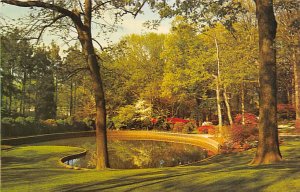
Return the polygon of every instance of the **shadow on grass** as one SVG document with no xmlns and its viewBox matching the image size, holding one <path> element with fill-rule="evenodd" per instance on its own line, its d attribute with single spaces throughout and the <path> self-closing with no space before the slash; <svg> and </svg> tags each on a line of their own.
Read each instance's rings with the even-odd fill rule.
<svg viewBox="0 0 300 192">
<path fill-rule="evenodd" d="M 249 166 L 244 163 L 250 161 L 241 154 L 235 154 L 237 155 L 228 159 L 230 155 L 223 157 L 217 157 L 211 162 L 210 167 L 202 166 L 201 165 L 189 167 L 189 166 L 177 168 L 168 168 L 153 172 L 134 174 L 130 176 L 121 177 L 99 181 L 89 182 L 81 184 L 70 185 L 66 185 L 56 188 L 57 191 L 129 191 L 234 191 L 262 191 L 266 188 L 272 186 L 273 184 L 289 178 L 299 174 L 298 161 L 286 161 L 281 164 L 254 166 Z M 245 161 L 241 161 L 242 157 Z"/>
<path fill-rule="evenodd" d="M 283 183 L 283 185 L 287 185 L 289 181 L 298 181 L 300 170 L 299 166 L 300 156 L 299 141 L 290 140 L 286 140 L 282 151 L 285 160 L 279 164 L 254 166 L 247 165 L 254 156 L 255 150 L 235 154 L 219 155 L 208 161 L 201 162 L 191 166 L 153 169 L 133 170 L 109 170 L 101 172 L 91 171 L 77 171 L 60 168 L 53 165 L 53 155 L 41 155 L 38 159 L 30 156 L 26 158 L 22 156 L 17 157 L 12 155 L 3 157 L 2 161 L 5 165 L 2 169 L 2 180 L 12 185 L 15 183 L 29 183 L 36 179 L 36 182 L 42 182 L 47 183 L 47 179 L 55 182 L 57 178 L 62 179 L 51 191 L 70 191 L 74 192 L 83 191 L 148 191 L 207 191 L 211 192 L 218 191 L 232 192 L 239 191 L 263 191 L 273 187 L 277 183 Z M 272 191 L 293 191 L 285 186 L 280 186 L 283 188 L 277 188 Z M 52 161 L 52 165 L 48 162 Z"/>
<path fill-rule="evenodd" d="M 278 164 L 253 166 L 249 166 L 248 164 L 254 156 L 255 150 L 240 153 L 223 155 L 219 155 L 215 157 L 210 161 L 197 163 L 197 164 L 190 166 L 170 168 L 161 169 L 157 171 L 146 172 L 123 177 L 83 183 L 84 184 L 64 185 L 55 189 L 58 191 L 144 191 L 201 191 L 226 191 L 235 192 L 246 191 L 263 191 L 266 189 L 274 187 L 275 183 L 283 182 L 282 188 L 276 188 L 275 191 L 293 191 L 286 187 L 289 181 L 297 177 L 300 173 L 299 163 L 300 157 L 300 147 L 292 143 L 288 143 L 283 151 L 284 161 Z"/>
</svg>

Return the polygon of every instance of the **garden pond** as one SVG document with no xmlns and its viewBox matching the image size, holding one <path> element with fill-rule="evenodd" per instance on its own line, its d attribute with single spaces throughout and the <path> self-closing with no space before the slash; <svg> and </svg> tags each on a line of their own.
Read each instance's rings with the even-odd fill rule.
<svg viewBox="0 0 300 192">
<path fill-rule="evenodd" d="M 174 143 L 157 141 L 147 140 L 143 141 L 135 140 L 126 141 L 116 140 L 109 140 L 108 144 L 108 148 L 109 158 L 111 168 L 118 169 L 127 169 L 146 168 L 169 167 L 187 164 L 199 161 L 204 159 L 208 157 L 213 153 L 197 146 L 185 144 Z M 64 163 L 69 165 L 84 168 L 88 168 L 93 169 L 96 165 L 96 156 L 95 149 L 96 151 L 95 138 L 93 137 L 81 137 L 83 138 L 78 138 L 59 140 L 48 142 L 43 142 L 36 145 L 57 145 L 72 146 L 81 147 L 87 149 L 88 153 L 84 157 L 76 159 L 71 160 Z"/>
</svg>

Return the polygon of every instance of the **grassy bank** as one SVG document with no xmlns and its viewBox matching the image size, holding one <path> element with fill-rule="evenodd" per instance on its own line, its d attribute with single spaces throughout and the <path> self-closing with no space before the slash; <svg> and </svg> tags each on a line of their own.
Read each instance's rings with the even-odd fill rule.
<svg viewBox="0 0 300 192">
<path fill-rule="evenodd" d="M 247 165 L 253 156 L 255 151 L 249 151 L 241 153 L 226 155 L 219 155 L 209 161 L 203 162 L 193 166 L 166 168 L 130 170 L 108 170 L 99 172 L 92 170 L 74 170 L 61 168 L 57 160 L 63 156 L 82 151 L 82 149 L 76 147 L 54 146 L 24 146 L 2 151 L 2 169 L 1 173 L 2 187 L 2 191 L 114 191 L 198 191 L 273 191 L 292 192 L 300 191 L 300 138 L 287 138 L 281 146 L 281 150 L 285 160 L 280 164 L 275 165 L 259 166 L 252 167 Z"/>
</svg>

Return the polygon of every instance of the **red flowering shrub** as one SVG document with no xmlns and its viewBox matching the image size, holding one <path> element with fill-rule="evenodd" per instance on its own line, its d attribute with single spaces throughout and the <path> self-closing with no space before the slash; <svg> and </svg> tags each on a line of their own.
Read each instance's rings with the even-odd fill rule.
<svg viewBox="0 0 300 192">
<path fill-rule="evenodd" d="M 249 127 L 253 128 L 251 127 L 256 127 L 258 123 L 258 119 L 257 118 L 254 114 L 250 113 L 245 113 L 244 116 L 245 126 Z M 234 124 L 242 125 L 243 123 L 243 119 L 242 114 L 238 114 L 238 116 L 237 114 L 234 120 Z"/>
<path fill-rule="evenodd" d="M 242 125 L 239 125 L 235 124 L 232 126 L 231 133 L 231 138 L 233 142 L 239 142 L 245 139 L 244 136 L 243 131 L 244 133 L 244 129 Z"/>
<path fill-rule="evenodd" d="M 215 131 L 215 127 L 212 125 L 204 125 L 199 127 L 198 128 L 198 132 L 204 134 L 208 134 L 206 133 L 213 134 L 214 134 Z"/>
<path fill-rule="evenodd" d="M 237 115 L 234 120 L 234 123 L 231 130 L 231 142 L 229 142 L 223 147 L 223 151 L 227 152 L 230 151 L 237 151 L 246 150 L 256 146 L 258 138 L 258 130 L 257 125 L 258 127 L 258 121 L 257 117 L 253 114 L 249 113 L 245 113 L 244 126 L 243 123 L 242 115 L 240 114 Z"/>
<path fill-rule="evenodd" d="M 232 128 L 232 140 L 235 141 L 239 141 L 243 142 L 250 139 L 253 141 L 253 139 L 256 139 L 258 132 L 257 125 L 258 127 L 258 121 L 257 117 L 253 114 L 249 113 L 245 113 L 244 116 L 244 126 L 243 123 L 243 119 L 242 114 L 238 114 L 235 118 L 234 120 L 234 124 Z"/>
</svg>

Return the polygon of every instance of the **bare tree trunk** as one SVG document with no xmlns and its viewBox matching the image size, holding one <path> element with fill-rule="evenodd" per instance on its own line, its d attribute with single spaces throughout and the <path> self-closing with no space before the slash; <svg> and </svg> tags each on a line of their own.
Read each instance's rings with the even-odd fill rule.
<svg viewBox="0 0 300 192">
<path fill-rule="evenodd" d="M 214 39 L 215 43 L 217 56 L 217 73 L 216 82 L 217 80 L 216 91 L 217 105 L 218 119 L 219 135 L 222 136 L 223 136 L 222 123 L 222 114 L 221 107 L 220 90 L 220 66 L 219 49 L 218 42 L 216 37 L 216 35 Z"/>
<path fill-rule="evenodd" d="M 57 71 L 56 69 L 55 80 L 55 102 L 56 110 L 56 114 L 58 114 L 58 82 Z"/>
<path fill-rule="evenodd" d="M 274 14 L 273 7 L 273 0 L 255 0 L 256 6 L 256 13 L 258 22 L 259 38 L 259 56 L 260 60 L 259 73 L 260 91 L 259 106 L 260 104 L 259 112 L 260 112 L 259 116 L 260 120 L 259 125 L 259 141 L 257 150 L 255 158 L 252 160 L 251 164 L 264 164 L 275 163 L 281 161 L 282 157 L 279 148 L 277 120 L 277 96 L 276 73 L 276 53 L 275 40 L 277 25 Z"/>
<path fill-rule="evenodd" d="M 20 111 L 23 116 L 25 113 L 25 109 L 26 101 L 25 103 L 26 97 L 26 88 L 27 76 L 25 70 L 23 74 L 22 85 L 22 94 L 20 106 Z"/>
<path fill-rule="evenodd" d="M 225 86 L 224 88 L 223 95 L 224 97 L 225 103 L 227 110 L 227 112 L 229 123 L 231 126 L 233 123 L 231 112 L 231 109 L 228 96 L 226 90 Z"/>
<path fill-rule="evenodd" d="M 76 111 L 77 99 L 77 84 L 75 80 L 74 85 L 74 100 L 73 109 L 73 113 L 74 115 Z"/>
<path fill-rule="evenodd" d="M 72 116 L 73 114 L 73 83 L 71 79 L 70 88 L 70 95 L 69 110 L 69 116 Z"/>
<path fill-rule="evenodd" d="M 243 81 L 242 83 L 242 87 L 241 92 L 242 90 L 241 97 L 241 105 L 242 119 L 242 125 L 245 125 L 245 86 Z"/>
<path fill-rule="evenodd" d="M 12 111 L 12 105 L 13 99 L 12 94 L 10 91 L 9 100 L 9 111 L 10 115 Z"/>
</svg>

